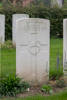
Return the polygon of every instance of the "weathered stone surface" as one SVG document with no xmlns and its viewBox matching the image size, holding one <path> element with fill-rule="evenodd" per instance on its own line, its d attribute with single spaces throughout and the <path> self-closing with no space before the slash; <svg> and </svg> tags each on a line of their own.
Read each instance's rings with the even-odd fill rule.
<svg viewBox="0 0 67 100">
<path fill-rule="evenodd" d="M 49 20 L 36 18 L 37 19 L 33 18 L 29 18 L 31 19 L 18 20 L 16 26 L 17 24 L 17 28 L 15 29 L 17 29 L 16 33 L 17 31 L 16 42 L 16 72 L 18 76 L 31 83 L 34 85 L 34 84 L 38 84 L 38 85 L 42 83 L 47 81 L 49 78 L 49 56 L 50 40 L 50 24 Z"/>
<path fill-rule="evenodd" d="M 25 14 L 14 14 L 12 18 L 12 38 L 14 46 L 16 43 L 16 22 L 18 19 L 22 19 L 29 18 L 29 15 Z"/>
<path fill-rule="evenodd" d="M 64 19 L 63 24 L 63 63 L 64 73 L 67 77 L 67 19 Z"/>
<path fill-rule="evenodd" d="M 5 39 L 5 16 L 0 14 L 0 43 L 4 43 Z"/>
</svg>

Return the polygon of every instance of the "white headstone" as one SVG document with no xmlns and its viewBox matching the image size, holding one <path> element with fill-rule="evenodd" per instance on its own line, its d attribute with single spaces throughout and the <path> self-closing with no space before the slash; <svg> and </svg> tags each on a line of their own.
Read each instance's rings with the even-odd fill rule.
<svg viewBox="0 0 67 100">
<path fill-rule="evenodd" d="M 16 43 L 16 22 L 18 19 L 22 19 L 29 18 L 29 15 L 25 14 L 14 14 L 12 18 L 12 39 L 14 46 Z"/>
<path fill-rule="evenodd" d="M 5 41 L 5 16 L 4 15 L 0 15 L 0 43 L 4 43 Z"/>
<path fill-rule="evenodd" d="M 16 33 L 17 31 L 16 44 L 16 72 L 18 76 L 24 79 L 24 80 L 29 82 L 33 84 L 40 84 L 47 81 L 49 78 L 49 52 L 50 44 L 49 46 L 50 42 L 50 24 L 49 20 L 36 18 L 37 19 L 33 18 L 29 18 L 31 19 L 18 20 L 16 26 L 17 24 L 17 29 Z"/>
<path fill-rule="evenodd" d="M 57 0 L 59 8 L 60 7 L 62 7 L 63 1 L 61 0 Z"/>
<path fill-rule="evenodd" d="M 67 19 L 64 19 L 63 24 L 63 34 L 64 32 L 63 37 L 63 62 L 64 70 L 64 74 L 66 74 L 67 76 Z"/>
<path fill-rule="evenodd" d="M 61 8 L 63 4 L 63 1 L 61 0 L 51 0 L 51 3 L 52 7 L 57 6 Z"/>
</svg>

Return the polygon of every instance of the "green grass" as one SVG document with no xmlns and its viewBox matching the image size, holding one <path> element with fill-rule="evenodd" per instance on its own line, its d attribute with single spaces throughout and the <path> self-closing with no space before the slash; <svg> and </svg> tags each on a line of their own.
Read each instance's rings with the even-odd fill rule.
<svg viewBox="0 0 67 100">
<path fill-rule="evenodd" d="M 54 76 L 52 77 L 57 77 L 61 75 L 63 72 L 62 60 L 63 54 L 63 40 L 61 39 L 51 39 L 50 46 L 50 77 Z M 15 75 L 16 69 L 16 52 L 15 48 L 2 48 L 1 51 L 1 64 L 0 73 L 1 71 L 0 75 L 5 76 L 5 75 L 9 75 L 10 74 Z M 58 69 L 57 66 L 57 58 L 59 55 L 59 60 Z"/>
<path fill-rule="evenodd" d="M 13 75 L 15 75 L 16 69 L 16 49 L 12 48 L 2 48 L 1 51 L 1 64 L 0 73 L 1 71 L 0 75 L 5 76 L 6 74 L 6 76 L 10 74 Z"/>
<path fill-rule="evenodd" d="M 0 3 L 0 7 L 2 7 L 2 3 Z"/>
<path fill-rule="evenodd" d="M 13 99 L 8 98 L 4 98 L 0 99 L 1 100 L 67 100 L 67 91 L 63 92 L 62 92 L 58 94 L 51 96 L 42 96 L 40 95 L 27 97 L 25 98 L 11 98 Z"/>
<path fill-rule="evenodd" d="M 55 78 L 56 76 L 56 78 L 60 77 L 63 73 L 63 39 L 51 39 L 50 48 L 50 77 L 54 76 L 52 77 Z M 59 57 L 59 65 L 58 63 L 57 59 L 58 60 Z"/>
<path fill-rule="evenodd" d="M 67 9 L 67 0 L 64 0 L 64 2 L 63 9 Z"/>
</svg>

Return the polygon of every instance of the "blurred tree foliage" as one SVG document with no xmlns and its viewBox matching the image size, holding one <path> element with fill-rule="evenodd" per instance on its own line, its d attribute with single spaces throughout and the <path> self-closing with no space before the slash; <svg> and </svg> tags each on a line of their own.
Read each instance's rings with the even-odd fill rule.
<svg viewBox="0 0 67 100">
<path fill-rule="evenodd" d="M 42 4 L 36 5 L 31 5 L 26 7 L 16 6 L 15 7 L 10 4 L 10 6 L 8 5 L 7 7 L 5 6 L 2 7 L 2 9 L 0 9 L 0 13 L 5 15 L 6 19 L 6 26 L 5 24 L 6 28 L 5 27 L 6 35 L 6 40 L 9 39 L 13 38 L 12 37 L 12 15 L 15 14 L 29 14 L 30 17 L 35 18 L 40 18 L 49 19 L 51 23 L 51 27 L 50 25 L 51 29 L 51 37 L 55 37 L 59 36 L 61 38 L 63 35 L 63 19 L 66 18 L 67 18 L 67 10 L 65 10 L 58 8 L 52 8 L 46 7 Z"/>
</svg>

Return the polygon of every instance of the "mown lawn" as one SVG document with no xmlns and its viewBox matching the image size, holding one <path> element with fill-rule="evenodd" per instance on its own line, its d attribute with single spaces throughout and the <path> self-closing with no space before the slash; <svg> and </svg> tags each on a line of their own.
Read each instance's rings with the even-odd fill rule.
<svg viewBox="0 0 67 100">
<path fill-rule="evenodd" d="M 52 76 L 57 78 L 63 74 L 63 39 L 57 39 L 59 38 L 55 39 L 51 39 L 50 44 L 50 77 L 52 77 Z"/>
<path fill-rule="evenodd" d="M 13 75 L 15 75 L 16 71 L 16 49 L 14 48 L 2 48 L 1 51 L 1 64 L 0 68 L 1 66 L 0 70 L 0 74 L 1 76 L 5 76 L 6 74 L 6 76 L 10 74 Z"/>
<path fill-rule="evenodd" d="M 67 91 L 63 92 L 62 92 L 52 96 L 40 96 L 42 95 L 33 96 L 22 98 L 1 98 L 0 100 L 67 100 Z"/>
<path fill-rule="evenodd" d="M 64 0 L 64 2 L 63 9 L 67 9 L 67 0 Z"/>
<path fill-rule="evenodd" d="M 63 65 L 62 67 L 63 63 L 62 65 L 63 61 L 63 58 L 62 60 L 63 56 L 63 40 L 61 39 L 51 39 L 50 44 L 50 77 L 55 76 L 53 77 L 57 76 L 57 77 L 61 75 L 63 72 Z M 3 48 L 0 50 L 1 58 L 1 62 L 0 71 L 0 75 L 5 76 L 5 75 L 9 75 L 10 74 L 15 75 L 16 69 L 16 49 L 14 48 Z"/>
</svg>

